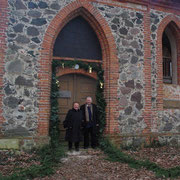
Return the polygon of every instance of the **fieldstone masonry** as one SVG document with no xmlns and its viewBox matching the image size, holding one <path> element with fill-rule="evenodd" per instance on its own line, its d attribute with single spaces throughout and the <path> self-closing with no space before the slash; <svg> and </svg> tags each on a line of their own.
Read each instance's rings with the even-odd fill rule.
<svg viewBox="0 0 180 180">
<path fill-rule="evenodd" d="M 146 126 L 143 119 L 142 114 L 142 110 L 144 106 L 144 82 L 143 75 L 144 55 L 143 50 L 144 46 L 143 43 L 144 39 L 143 28 L 143 12 L 134 11 L 119 7 L 114 7 L 100 4 L 96 3 L 92 3 L 100 12 L 106 20 L 111 28 L 113 34 L 115 39 L 117 48 L 119 64 L 119 75 L 118 86 L 119 84 L 118 90 L 119 108 L 123 108 L 124 110 L 119 111 L 119 129 L 121 133 L 140 133 Z"/>
<path fill-rule="evenodd" d="M 5 121 L 2 125 L 2 133 L 9 136 L 35 136 L 37 132 L 37 128 L 38 98 L 38 89 L 37 84 L 39 80 L 38 76 L 39 62 L 38 64 L 39 56 L 39 52 L 41 49 L 41 44 L 44 38 L 45 32 L 50 22 L 54 17 L 56 13 L 72 1 L 67 0 L 51 1 L 34 1 L 12 0 L 8 0 L 8 7 L 10 10 L 9 23 L 7 31 L 7 47 L 5 61 L 5 70 L 3 90 L 4 90 L 3 105 L 3 114 Z M 20 110 L 19 107 L 20 103 L 24 106 L 24 110 Z"/>
<path fill-rule="evenodd" d="M 1 128 L 1 133 L 6 136 L 36 137 L 38 126 L 39 99 L 38 94 L 38 83 L 40 80 L 38 76 L 39 69 L 40 52 L 44 37 L 48 27 L 55 16 L 65 7 L 76 0 L 48 0 L 44 1 L 30 0 L 8 0 L 8 27 L 6 31 L 7 41 L 7 47 L 4 60 L 5 63 L 3 81 L 3 113 L 4 121 Z M 139 145 L 144 142 L 144 138 L 135 137 L 137 135 L 142 134 L 147 125 L 144 120 L 145 98 L 145 78 L 144 74 L 145 52 L 145 40 L 144 33 L 145 9 L 136 9 L 134 5 L 127 7 L 117 3 L 111 4 L 111 1 L 104 2 L 98 1 L 96 2 L 89 2 L 107 22 L 115 41 L 119 67 L 119 78 L 114 81 L 118 81 L 117 97 L 119 102 L 118 107 L 118 130 L 120 135 L 136 135 L 132 138 L 124 138 L 127 144 Z M 161 22 L 169 15 L 175 16 L 180 19 L 180 16 L 174 14 L 174 13 L 151 9 L 149 13 L 150 19 L 151 55 L 151 84 L 152 88 L 151 109 L 156 114 L 156 118 L 152 117 L 151 126 L 151 132 L 162 133 L 180 133 L 180 109 L 165 109 L 157 112 L 157 94 L 158 83 L 157 78 L 158 74 L 157 67 L 157 47 L 158 29 Z M 179 134 L 169 137 L 158 135 L 161 142 L 167 141 L 173 143 L 180 143 Z M 178 86 L 173 91 L 171 86 L 164 85 L 164 92 L 169 91 L 179 93 Z M 34 140 L 28 140 L 24 143 L 30 145 L 36 144 Z M 176 100 L 180 100 L 177 96 L 172 96 L 171 99 Z"/>
</svg>

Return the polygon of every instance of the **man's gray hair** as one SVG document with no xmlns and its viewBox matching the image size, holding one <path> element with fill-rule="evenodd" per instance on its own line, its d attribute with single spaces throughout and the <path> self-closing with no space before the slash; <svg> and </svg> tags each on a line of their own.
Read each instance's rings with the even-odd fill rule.
<svg viewBox="0 0 180 180">
<path fill-rule="evenodd" d="M 92 97 L 88 96 L 86 97 L 86 101 L 89 97 L 90 98 L 92 102 Z"/>
</svg>

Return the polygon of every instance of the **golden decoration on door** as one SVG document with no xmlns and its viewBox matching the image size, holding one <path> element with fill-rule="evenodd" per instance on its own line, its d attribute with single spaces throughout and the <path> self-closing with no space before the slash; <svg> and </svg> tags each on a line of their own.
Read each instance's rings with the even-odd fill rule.
<svg viewBox="0 0 180 180">
<path fill-rule="evenodd" d="M 89 73 L 92 73 L 92 68 L 93 67 L 89 66 Z"/>
<path fill-rule="evenodd" d="M 56 79 L 56 83 L 59 89 L 60 86 L 60 84 L 59 80 Z"/>
<path fill-rule="evenodd" d="M 102 83 L 104 82 L 100 82 L 100 88 L 102 89 L 104 84 Z"/>
</svg>

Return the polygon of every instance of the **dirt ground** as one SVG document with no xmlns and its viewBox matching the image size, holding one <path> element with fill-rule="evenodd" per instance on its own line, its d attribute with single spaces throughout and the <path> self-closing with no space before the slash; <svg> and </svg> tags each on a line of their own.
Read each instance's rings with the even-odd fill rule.
<svg viewBox="0 0 180 180">
<path fill-rule="evenodd" d="M 62 159 L 60 167 L 56 169 L 56 174 L 50 177 L 40 178 L 36 178 L 36 180 L 94 180 L 159 180 L 163 178 L 157 178 L 154 173 L 145 169 L 137 169 L 131 168 L 126 164 L 121 163 L 117 162 L 112 162 L 108 161 L 102 151 L 90 149 L 86 151 L 82 149 L 80 152 L 76 152 L 68 153 L 67 157 Z M 137 151 L 126 151 L 126 153 L 130 154 L 137 159 L 149 159 L 155 162 L 163 167 L 174 167 L 180 164 L 180 157 L 178 149 L 174 148 L 150 148 Z M 180 180 L 180 177 L 176 179 Z"/>
<path fill-rule="evenodd" d="M 39 178 L 35 178 L 35 180 L 160 180 L 165 178 L 157 178 L 154 172 L 143 169 L 135 169 L 130 167 L 126 164 L 117 162 L 111 162 L 107 160 L 107 156 L 99 149 L 93 150 L 95 149 L 87 149 L 89 150 L 80 149 L 80 152 L 71 151 L 73 152 L 67 152 L 67 156 L 65 158 L 61 159 L 61 163 L 56 167 L 56 173 L 49 177 Z M 132 156 L 136 159 L 143 160 L 147 159 L 157 164 L 161 167 L 165 168 L 169 168 L 173 167 L 180 166 L 180 149 L 176 148 L 168 147 L 162 147 L 158 148 L 145 148 L 137 151 L 127 150 L 122 151 Z M 14 168 L 27 168 L 32 165 L 36 164 L 37 165 L 40 163 L 36 160 L 35 154 L 30 154 L 22 152 L 21 154 L 12 154 L 12 152 L 6 151 L 0 151 L 0 173 L 7 176 L 12 173 Z M 175 179 L 180 180 L 180 177 Z"/>
</svg>

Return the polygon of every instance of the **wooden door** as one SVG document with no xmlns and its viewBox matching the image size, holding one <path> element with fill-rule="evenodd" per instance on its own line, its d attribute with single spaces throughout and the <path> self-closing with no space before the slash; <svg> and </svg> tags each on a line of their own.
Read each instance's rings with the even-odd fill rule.
<svg viewBox="0 0 180 180">
<path fill-rule="evenodd" d="M 69 74 L 59 77 L 58 79 L 60 83 L 60 89 L 59 87 L 60 93 L 60 97 L 58 98 L 59 108 L 60 130 L 60 139 L 63 140 L 65 135 L 65 130 L 63 127 L 63 122 L 68 111 L 68 110 L 72 108 L 72 105 L 74 101 L 76 101 L 80 103 L 80 105 L 84 104 L 87 96 L 91 96 L 93 100 L 93 103 L 96 103 L 95 95 L 96 91 L 96 80 L 93 79 L 87 76 L 82 75 L 78 74 Z"/>
</svg>

